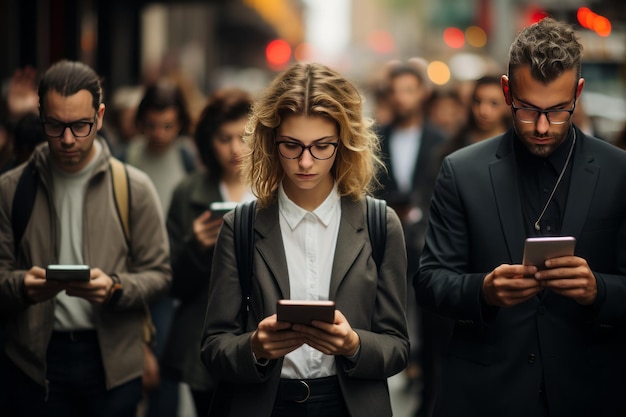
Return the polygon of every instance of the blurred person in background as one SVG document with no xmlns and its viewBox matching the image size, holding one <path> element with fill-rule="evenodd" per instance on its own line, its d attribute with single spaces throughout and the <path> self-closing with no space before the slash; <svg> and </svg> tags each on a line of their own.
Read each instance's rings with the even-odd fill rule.
<svg viewBox="0 0 626 417">
<path fill-rule="evenodd" d="M 171 247 L 173 275 L 172 296 L 181 301 L 175 313 L 171 329 L 162 357 L 162 374 L 189 384 L 198 417 L 207 417 L 214 384 L 200 359 L 200 342 L 207 305 L 209 282 L 214 247 L 222 221 L 221 217 L 210 212 L 210 205 L 214 202 L 237 202 L 253 200 L 254 196 L 244 181 L 240 168 L 244 147 L 243 136 L 252 102 L 249 93 L 238 89 L 226 89 L 215 92 L 210 98 L 197 124 L 194 136 L 199 155 L 206 170 L 192 174 L 181 182 L 175 189 L 169 211 L 167 223 Z"/>
<path fill-rule="evenodd" d="M 444 134 L 448 141 L 459 133 L 465 124 L 467 119 L 464 115 L 467 113 L 466 107 L 459 92 L 454 86 L 450 88 L 435 88 L 425 107 L 427 111 L 427 120 Z"/>
<path fill-rule="evenodd" d="M 510 128 L 512 122 L 509 108 L 502 93 L 500 77 L 491 75 L 482 77 L 476 81 L 470 99 L 470 106 L 467 119 L 467 123 L 450 142 L 449 146 L 445 146 L 444 156 L 454 151 L 463 147 L 503 133 Z"/>
<path fill-rule="evenodd" d="M 388 80 L 391 107 L 393 112 L 392 122 L 380 129 L 382 155 L 386 166 L 386 172 L 382 174 L 380 181 L 383 188 L 378 195 L 397 211 L 403 224 L 408 258 L 407 277 L 411 276 L 417 271 L 426 228 L 430 198 L 438 169 L 440 160 L 438 156 L 446 140 L 444 135 L 426 120 L 426 107 L 431 91 L 424 69 L 419 62 L 412 61 L 405 63 L 395 63 L 389 67 Z M 421 388 L 419 405 L 428 408 L 432 402 L 433 377 L 431 372 L 432 350 L 427 342 L 435 337 L 419 335 L 424 328 L 437 332 L 437 327 L 422 323 L 430 317 L 419 312 L 412 295 L 408 296 L 407 315 L 412 344 L 410 362 L 406 372 L 410 387 L 417 386 Z"/>
<path fill-rule="evenodd" d="M 2 103 L 0 114 L 0 174 L 9 170 L 15 167 L 29 157 L 24 155 L 18 160 L 16 155 L 14 133 L 16 125 L 25 115 L 39 115 L 39 106 L 36 82 L 37 72 L 31 65 L 26 67 L 15 70 L 8 82 L 6 90 L 6 95 Z M 40 142 L 46 139 L 42 137 Z"/>
<path fill-rule="evenodd" d="M 190 119 L 182 92 L 177 85 L 163 79 L 147 87 L 137 109 L 136 122 L 141 135 L 131 141 L 121 156 L 122 160 L 146 173 L 155 185 L 163 212 L 168 212 L 175 187 L 185 178 L 195 170 L 196 166 L 195 152 L 184 134 L 188 133 Z M 156 332 L 156 342 L 154 350 L 156 360 L 147 360 L 144 384 L 148 394 L 147 417 L 167 417 L 175 415 L 178 405 L 178 383 L 166 377 L 160 377 L 157 365 L 161 358 L 164 346 L 167 339 L 175 308 L 173 298 L 169 295 L 151 303 L 150 308 Z"/>
<path fill-rule="evenodd" d="M 13 147 L 14 148 L 13 139 L 8 130 L 6 126 L 0 122 L 0 175 L 5 172 L 11 169 L 17 165 Z"/>
<path fill-rule="evenodd" d="M 136 119 L 137 109 L 144 93 L 144 88 L 141 86 L 125 86 L 117 89 L 113 92 L 108 110 L 110 122 L 108 126 L 109 142 L 113 153 L 117 155 L 123 154 L 132 139 L 140 138 Z"/>
</svg>

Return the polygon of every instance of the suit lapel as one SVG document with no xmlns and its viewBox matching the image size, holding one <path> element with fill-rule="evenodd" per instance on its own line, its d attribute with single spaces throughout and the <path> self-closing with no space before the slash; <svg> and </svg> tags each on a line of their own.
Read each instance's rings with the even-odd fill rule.
<svg viewBox="0 0 626 417">
<path fill-rule="evenodd" d="M 570 184 L 561 231 L 563 235 L 579 236 L 584 224 L 590 206 L 593 198 L 595 188 L 599 174 L 599 166 L 593 163 L 595 156 L 585 153 L 585 138 L 583 133 L 577 129 L 576 133 L 578 137 L 578 144 L 576 145 Z"/>
<path fill-rule="evenodd" d="M 256 243 L 256 248 L 260 253 L 271 273 L 275 279 L 281 292 L 281 298 L 290 299 L 290 291 L 288 270 L 283 241 L 279 223 L 278 203 L 274 202 L 268 208 L 258 210 L 255 222 L 255 229 L 260 236 Z"/>
<path fill-rule="evenodd" d="M 345 197 L 341 199 L 341 208 L 342 212 L 332 270 L 329 294 L 329 299 L 336 299 L 336 295 L 341 282 L 365 245 L 364 214 L 362 208 L 362 202 L 355 202 Z"/>
<path fill-rule="evenodd" d="M 522 255 L 525 236 L 519 191 L 517 180 L 516 165 L 515 158 L 512 146 L 512 130 L 502 137 L 500 145 L 496 154 L 498 159 L 489 165 L 490 174 L 493 190 L 503 234 L 505 238 L 511 262 L 514 262 Z"/>
</svg>

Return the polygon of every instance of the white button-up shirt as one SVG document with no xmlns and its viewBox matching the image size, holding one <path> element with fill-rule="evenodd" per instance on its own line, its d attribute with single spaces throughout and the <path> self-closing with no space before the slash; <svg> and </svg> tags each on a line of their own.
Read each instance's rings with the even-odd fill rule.
<svg viewBox="0 0 626 417">
<path fill-rule="evenodd" d="M 396 129 L 392 132 L 389 140 L 390 152 L 390 157 L 392 161 L 392 173 L 396 181 L 399 191 L 404 192 L 410 192 L 412 189 L 412 181 L 416 166 L 417 156 L 419 152 L 421 143 L 422 131 L 421 127 L 413 127 L 405 129 Z"/>
<path fill-rule="evenodd" d="M 279 221 L 286 255 L 290 287 L 290 299 L 295 300 L 328 300 L 332 268 L 341 216 L 340 196 L 336 185 L 323 203 L 312 212 L 303 209 L 288 198 L 281 184 L 278 191 Z M 281 378 L 299 379 L 318 378 L 336 374 L 334 356 L 325 355 L 307 345 L 304 345 L 285 356 L 281 374 Z"/>
</svg>

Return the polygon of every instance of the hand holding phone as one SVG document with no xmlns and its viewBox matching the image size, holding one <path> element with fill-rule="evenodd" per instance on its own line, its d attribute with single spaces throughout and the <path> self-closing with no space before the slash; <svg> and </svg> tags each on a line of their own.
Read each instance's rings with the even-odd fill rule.
<svg viewBox="0 0 626 417">
<path fill-rule="evenodd" d="M 233 210 L 237 207 L 238 203 L 234 202 L 214 202 L 210 204 L 209 209 L 211 213 L 211 219 L 215 219 L 223 217 L 228 212 Z"/>
<path fill-rule="evenodd" d="M 525 242 L 522 265 L 531 265 L 535 266 L 540 270 L 546 269 L 545 265 L 545 261 L 549 259 L 565 256 L 573 256 L 576 243 L 576 239 L 571 236 L 565 236 L 561 237 L 547 237 L 527 238 Z"/>
</svg>

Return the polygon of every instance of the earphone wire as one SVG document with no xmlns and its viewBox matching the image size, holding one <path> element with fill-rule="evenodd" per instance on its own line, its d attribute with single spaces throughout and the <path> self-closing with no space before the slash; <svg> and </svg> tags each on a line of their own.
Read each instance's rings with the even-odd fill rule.
<svg viewBox="0 0 626 417">
<path fill-rule="evenodd" d="M 576 131 L 573 127 L 573 140 L 564 166 L 560 173 L 556 183 L 541 213 L 538 218 L 534 224 L 535 230 L 540 231 L 541 229 L 539 223 L 544 215 L 560 183 L 569 164 L 577 138 Z"/>
</svg>

